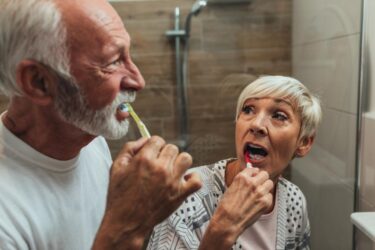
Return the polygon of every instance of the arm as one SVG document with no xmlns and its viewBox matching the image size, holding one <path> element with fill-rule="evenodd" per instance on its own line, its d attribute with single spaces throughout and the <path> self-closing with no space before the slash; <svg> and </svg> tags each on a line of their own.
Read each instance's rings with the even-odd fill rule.
<svg viewBox="0 0 375 250">
<path fill-rule="evenodd" d="M 127 143 L 122 150 L 112 165 L 110 181 L 105 214 L 94 243 L 93 249 L 141 249 L 145 238 L 151 231 L 154 226 L 162 221 L 170 215 L 181 203 L 188 195 L 198 190 L 201 186 L 201 182 L 197 174 L 183 175 L 192 162 L 191 156 L 186 153 L 178 153 L 177 147 L 169 144 L 165 144 L 164 140 L 155 136 L 148 140 L 143 138 L 135 142 Z"/>
<path fill-rule="evenodd" d="M 259 172 L 259 169 L 245 169 L 235 177 L 233 182 L 224 194 L 211 220 L 200 245 L 200 250 L 217 249 L 219 250 L 230 249 L 237 239 L 247 227 L 253 224 L 265 211 L 271 207 L 272 203 L 272 194 L 269 192 L 272 190 L 273 184 L 268 175 L 265 171 Z"/>
</svg>

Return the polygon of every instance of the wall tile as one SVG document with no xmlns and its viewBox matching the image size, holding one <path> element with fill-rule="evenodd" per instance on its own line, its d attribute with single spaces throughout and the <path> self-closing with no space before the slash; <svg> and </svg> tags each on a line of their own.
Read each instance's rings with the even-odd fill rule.
<svg viewBox="0 0 375 250">
<path fill-rule="evenodd" d="M 311 90 L 320 95 L 326 107 L 354 114 L 357 112 L 357 101 L 359 58 L 359 35 L 353 35 L 336 39 L 323 41 L 316 43 L 298 46 L 293 47 L 292 53 L 293 69 L 293 75 L 298 79 L 304 82 Z"/>
<path fill-rule="evenodd" d="M 359 33 L 360 25 L 360 1 L 353 1 L 319 0 L 315 1 L 299 0 L 293 2 L 292 62 L 293 76 L 302 81 L 308 88 L 321 97 L 323 106 L 323 120 L 318 132 L 316 141 L 310 154 L 306 158 L 294 161 L 291 175 L 294 182 L 300 185 L 308 199 L 312 230 L 311 249 L 352 249 L 352 226 L 349 219 L 354 207 L 355 160 L 356 148 L 356 120 L 360 38 Z"/>
<path fill-rule="evenodd" d="M 372 113 L 366 113 L 363 118 L 363 126 L 362 135 L 363 133 L 362 142 L 362 149 L 363 149 L 361 157 L 362 161 L 360 172 L 360 193 L 362 200 L 367 202 L 369 207 L 370 205 L 374 211 L 375 209 L 375 159 L 375 155 L 373 151 L 375 147 L 374 141 L 375 135 L 375 115 L 372 111 Z M 370 211 L 364 208 L 360 211 Z"/>
<path fill-rule="evenodd" d="M 354 188 L 355 170 L 356 138 L 356 117 L 357 116 L 329 109 L 323 109 L 323 115 L 324 115 L 321 126 L 320 126 L 317 134 L 316 147 L 311 153 L 316 156 L 316 158 L 330 173 L 333 177 L 339 179 L 348 184 L 348 188 Z"/>
<path fill-rule="evenodd" d="M 334 249 L 351 250 L 352 229 L 352 226 L 349 219 L 354 205 L 354 194 L 353 189 L 348 188 L 349 184 L 341 179 L 334 177 L 318 157 L 320 157 L 310 153 L 306 158 L 293 160 L 292 169 L 291 180 L 301 188 L 307 199 L 312 234 L 311 235 L 311 249 L 316 249 L 329 250 Z"/>
<path fill-rule="evenodd" d="M 293 45 L 297 45 L 335 38 L 342 36 L 359 33 L 360 29 L 361 13 L 361 0 L 316 0 L 312 1 L 308 0 L 293 0 Z"/>
</svg>

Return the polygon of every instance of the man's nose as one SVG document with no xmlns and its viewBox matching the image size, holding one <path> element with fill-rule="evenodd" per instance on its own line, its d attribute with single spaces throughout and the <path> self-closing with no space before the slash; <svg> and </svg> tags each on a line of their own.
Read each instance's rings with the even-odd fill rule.
<svg viewBox="0 0 375 250">
<path fill-rule="evenodd" d="M 145 86 L 145 81 L 140 71 L 133 61 L 130 60 L 130 61 L 127 66 L 127 74 L 122 78 L 121 87 L 122 90 L 131 90 L 138 91 L 144 88 Z"/>
<path fill-rule="evenodd" d="M 268 134 L 267 129 L 267 125 L 266 127 L 267 121 L 267 117 L 263 114 L 257 114 L 251 122 L 250 127 L 250 133 L 254 134 L 256 136 L 265 136 Z"/>
</svg>

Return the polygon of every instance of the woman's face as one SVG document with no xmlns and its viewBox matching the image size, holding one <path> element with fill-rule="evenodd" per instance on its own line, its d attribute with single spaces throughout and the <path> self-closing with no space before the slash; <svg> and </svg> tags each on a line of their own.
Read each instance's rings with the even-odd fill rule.
<svg viewBox="0 0 375 250">
<path fill-rule="evenodd" d="M 236 123 L 236 150 L 241 166 L 245 166 L 248 158 L 254 167 L 267 171 L 272 179 L 276 180 L 292 159 L 294 155 L 303 156 L 309 151 L 312 143 L 312 139 L 306 140 L 299 140 L 299 136 L 301 127 L 301 120 L 299 115 L 288 100 L 265 97 L 266 98 L 252 98 L 245 101 Z"/>
</svg>

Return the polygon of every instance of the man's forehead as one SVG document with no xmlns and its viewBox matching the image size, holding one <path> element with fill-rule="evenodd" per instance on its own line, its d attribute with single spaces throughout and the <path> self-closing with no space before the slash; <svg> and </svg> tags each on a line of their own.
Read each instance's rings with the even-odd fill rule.
<svg viewBox="0 0 375 250">
<path fill-rule="evenodd" d="M 120 23 L 123 28 L 121 20 L 117 13 L 113 8 L 107 1 L 103 0 L 67 0 L 56 0 L 57 5 L 62 11 L 63 20 L 64 19 L 68 21 L 68 23 L 75 23 L 86 24 L 90 23 L 98 25 L 107 25 L 113 23 Z"/>
<path fill-rule="evenodd" d="M 67 36 L 73 56 L 85 55 L 91 58 L 95 57 L 100 61 L 104 60 L 117 52 L 130 45 L 130 38 L 120 18 L 111 5 L 104 1 L 93 0 L 93 4 L 89 4 L 85 5 L 80 2 L 69 0 L 67 2 L 62 4 L 63 19 L 67 25 Z M 97 52 L 92 53 L 93 49 Z M 82 0 L 83 2 L 87 2 L 86 0 Z"/>
</svg>

